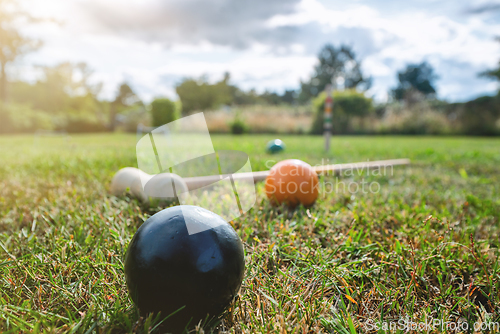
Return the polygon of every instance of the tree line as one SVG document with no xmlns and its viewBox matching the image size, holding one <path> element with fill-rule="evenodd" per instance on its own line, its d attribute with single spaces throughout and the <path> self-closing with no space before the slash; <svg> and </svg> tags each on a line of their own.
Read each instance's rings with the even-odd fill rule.
<svg viewBox="0 0 500 334">
<path fill-rule="evenodd" d="M 314 68 L 314 72 L 309 80 L 300 83 L 300 88 L 296 90 L 285 90 L 283 94 L 267 91 L 259 94 L 254 90 L 245 92 L 230 83 L 230 73 L 225 73 L 221 81 L 211 84 L 203 76 L 199 79 L 187 78 L 180 82 L 176 87 L 176 91 L 182 102 L 184 113 L 202 110 L 213 110 L 223 105 L 268 104 L 272 105 L 285 104 L 306 104 L 319 95 L 330 85 L 334 88 L 345 90 L 355 90 L 359 92 L 365 92 L 372 86 L 373 78 L 363 74 L 361 67 L 362 62 L 350 46 L 344 45 L 337 47 L 327 43 L 318 54 L 318 63 Z M 434 70 L 426 61 L 419 64 L 408 64 L 406 68 L 397 73 L 398 86 L 390 91 L 391 98 L 396 101 L 412 101 L 419 97 L 428 99 L 436 97 L 435 81 L 438 77 L 434 74 Z"/>
<path fill-rule="evenodd" d="M 415 64 L 410 64 L 396 73 L 398 85 L 389 91 L 390 103 L 386 105 L 375 105 L 365 93 L 372 85 L 374 79 L 362 72 L 362 61 L 356 54 L 351 46 L 327 44 L 318 53 L 317 62 L 309 79 L 300 83 L 297 90 L 286 90 L 282 93 L 267 91 L 260 93 L 253 89 L 246 91 L 231 82 L 230 73 L 225 73 L 220 81 L 210 83 L 205 76 L 198 78 L 184 78 L 174 87 L 180 101 L 174 101 L 161 97 L 149 104 L 144 103 L 127 82 L 120 83 L 115 98 L 109 101 L 98 98 L 103 85 L 91 82 L 92 69 L 84 63 L 75 64 L 66 62 L 53 66 L 36 66 L 39 77 L 34 83 L 8 78 L 9 69 L 24 55 L 41 47 L 43 42 L 23 35 L 18 28 L 21 22 L 33 23 L 38 21 L 19 8 L 14 0 L 0 0 L 0 120 L 0 133 L 31 132 L 39 128 L 77 132 L 114 131 L 118 125 L 133 130 L 138 120 L 149 114 L 153 125 L 198 111 L 216 110 L 222 106 L 267 105 L 310 105 L 316 114 L 312 132 L 321 133 L 322 104 L 325 89 L 330 85 L 336 89 L 334 111 L 339 133 L 348 132 L 353 118 L 360 119 L 371 117 L 383 118 L 392 105 L 403 105 L 405 110 L 414 110 L 417 114 L 419 109 L 414 107 L 424 102 L 430 104 L 439 117 L 449 120 L 450 124 L 460 122 L 459 126 L 454 125 L 458 132 L 469 134 L 499 134 L 500 102 L 498 96 L 487 96 L 465 103 L 450 104 L 438 100 L 435 82 L 437 77 L 431 65 L 425 61 Z M 479 75 L 500 81 L 500 66 Z"/>
</svg>

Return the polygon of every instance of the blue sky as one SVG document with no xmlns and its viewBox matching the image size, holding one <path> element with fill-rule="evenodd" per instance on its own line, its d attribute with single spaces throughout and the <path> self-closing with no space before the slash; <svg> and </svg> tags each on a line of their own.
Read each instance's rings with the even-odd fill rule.
<svg viewBox="0 0 500 334">
<path fill-rule="evenodd" d="M 410 2 L 395 0 L 359 0 L 355 1 L 319 0 L 46 0 L 20 0 L 30 12 L 37 16 L 55 18 L 60 24 L 48 23 L 26 28 L 26 33 L 38 36 L 45 41 L 45 47 L 23 59 L 21 68 L 11 75 L 34 78 L 36 74 L 31 65 L 52 65 L 62 61 L 87 62 L 94 71 L 93 80 L 103 82 L 103 98 L 112 98 L 120 82 L 127 80 L 146 101 L 158 95 L 176 98 L 174 86 L 184 77 L 198 77 L 205 74 L 212 81 L 220 79 L 225 71 L 230 71 L 233 82 L 245 89 L 280 91 L 299 88 L 300 80 L 306 80 L 311 74 L 319 49 L 326 43 L 351 45 L 362 60 L 364 73 L 373 77 L 373 87 L 366 93 L 380 101 L 386 100 L 388 90 L 396 85 L 396 72 L 409 63 L 416 63 L 426 60 L 434 67 L 438 76 L 437 87 L 439 97 L 451 101 L 462 101 L 484 94 L 491 94 L 499 88 L 496 83 L 477 76 L 478 72 L 497 66 L 500 55 L 500 43 L 494 41 L 494 37 L 500 34 L 500 1 L 450 1 L 418 0 Z"/>
</svg>

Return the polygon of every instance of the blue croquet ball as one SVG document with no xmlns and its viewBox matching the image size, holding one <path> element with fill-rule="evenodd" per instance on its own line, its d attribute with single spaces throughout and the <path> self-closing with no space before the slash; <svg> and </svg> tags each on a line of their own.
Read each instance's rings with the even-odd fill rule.
<svg viewBox="0 0 500 334">
<path fill-rule="evenodd" d="M 244 252 L 242 242 L 233 228 L 218 215 L 200 207 L 183 205 L 167 208 L 150 217 L 137 231 L 129 245 L 125 260 L 125 273 L 128 290 L 132 300 L 138 308 L 141 315 L 146 316 L 150 313 L 161 313 L 161 319 L 177 311 L 162 324 L 162 330 L 169 332 L 178 332 L 196 325 L 202 320 L 218 318 L 231 303 L 239 291 L 244 273 Z M 197 233 L 189 234 L 186 221 L 205 226 L 216 226 Z"/>
<path fill-rule="evenodd" d="M 266 150 L 268 153 L 273 154 L 278 153 L 284 151 L 286 147 L 283 141 L 279 139 L 275 139 L 273 140 L 272 140 L 267 143 Z"/>
</svg>

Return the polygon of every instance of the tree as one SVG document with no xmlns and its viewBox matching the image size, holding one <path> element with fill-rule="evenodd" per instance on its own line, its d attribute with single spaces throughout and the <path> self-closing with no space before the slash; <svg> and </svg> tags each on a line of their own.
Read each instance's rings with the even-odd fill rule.
<svg viewBox="0 0 500 334">
<path fill-rule="evenodd" d="M 419 64 L 410 64 L 403 70 L 398 72 L 397 76 L 399 83 L 397 87 L 392 90 L 392 95 L 396 100 L 411 99 L 413 98 L 414 93 L 420 94 L 427 98 L 435 95 L 436 91 L 434 87 L 434 82 L 437 78 L 431 65 L 430 65 L 425 61 Z"/>
<path fill-rule="evenodd" d="M 371 79 L 364 76 L 361 70 L 361 61 L 357 59 L 354 51 L 348 46 L 342 45 L 338 48 L 330 44 L 326 44 L 318 55 L 319 64 L 315 66 L 314 73 L 309 82 L 301 82 L 301 91 L 299 96 L 299 100 L 306 101 L 322 92 L 328 84 L 336 84 L 338 79 L 343 80 L 345 89 L 350 89 L 354 88 L 362 90 L 368 89 L 371 85 Z"/>
<path fill-rule="evenodd" d="M 111 103 L 110 112 L 109 127 L 112 132 L 115 128 L 116 124 L 116 115 L 118 114 L 127 108 L 135 104 L 142 104 L 142 102 L 135 92 L 131 88 L 128 83 L 124 82 L 120 86 L 115 100 Z"/>
<path fill-rule="evenodd" d="M 195 111 L 210 110 L 216 109 L 223 105 L 250 105 L 261 104 L 278 105 L 284 103 L 294 103 L 296 100 L 296 92 L 292 90 L 287 90 L 281 95 L 267 90 L 260 94 L 253 89 L 247 91 L 243 91 L 235 85 L 230 83 L 230 73 L 225 72 L 223 79 L 211 85 L 204 75 L 198 79 L 188 78 L 183 79 L 176 87 L 176 91 L 182 103 L 182 114 L 189 114 Z"/>
<path fill-rule="evenodd" d="M 488 77 L 495 80 L 500 81 L 500 64 L 499 67 L 496 69 L 494 69 L 487 71 L 481 73 L 481 76 Z"/>
<path fill-rule="evenodd" d="M 197 80 L 189 78 L 185 78 L 181 83 L 176 86 L 176 91 L 182 103 L 183 109 L 183 113 L 189 114 L 195 111 L 206 110 L 211 108 L 215 105 L 216 97 L 213 93 L 213 90 L 210 84 L 206 82 L 205 78 L 201 78 Z"/>
<path fill-rule="evenodd" d="M 14 0 L 0 0 L 0 99 L 6 102 L 7 96 L 7 76 L 6 71 L 8 66 L 18 58 L 27 53 L 35 50 L 41 46 L 41 42 L 28 37 L 21 34 L 18 29 L 18 25 L 22 22 L 32 22 L 36 21 L 32 16 L 21 10 Z"/>
<path fill-rule="evenodd" d="M 278 105 L 282 103 L 282 100 L 280 95 L 279 95 L 275 92 L 266 91 L 263 92 L 260 97 L 262 98 L 264 102 L 270 105 Z"/>
<path fill-rule="evenodd" d="M 93 72 L 85 63 L 76 63 L 65 62 L 52 66 L 37 66 L 42 74 L 35 83 L 31 83 L 20 81 L 9 81 L 9 102 L 16 103 L 28 104 L 35 109 L 46 111 L 52 114 L 84 113 L 88 112 L 94 114 L 97 112 L 106 113 L 108 112 L 103 110 L 104 104 L 98 101 L 98 95 L 102 86 L 101 83 L 94 83 L 90 78 Z"/>
<path fill-rule="evenodd" d="M 295 90 L 285 90 L 285 91 L 281 97 L 281 99 L 284 103 L 291 104 L 295 103 L 297 96 L 297 94 Z"/>
<path fill-rule="evenodd" d="M 43 76 L 34 86 L 31 94 L 27 94 L 33 105 L 37 108 L 51 112 L 55 112 L 85 109 L 83 101 L 86 97 L 89 103 L 92 100 L 97 100 L 97 96 L 101 90 L 102 84 L 92 84 L 89 79 L 93 72 L 86 63 L 76 63 L 64 62 L 53 66 L 39 66 L 43 73 Z M 14 99 L 27 99 L 27 96 L 16 96 L 15 91 L 10 94 Z"/>
<path fill-rule="evenodd" d="M 176 86 L 176 91 L 182 103 L 183 108 L 182 109 L 183 113 L 189 114 L 194 111 L 206 110 L 216 108 L 222 105 L 229 105 L 233 103 L 238 95 L 238 88 L 229 84 L 230 76 L 226 71 L 222 80 L 214 84 L 208 83 L 207 79 L 203 76 L 198 80 L 187 78 Z"/>
<path fill-rule="evenodd" d="M 499 64 L 498 68 L 490 70 L 480 73 L 480 76 L 486 77 L 492 79 L 499 81 L 500 81 L 500 61 Z M 499 43 L 500 41 L 500 37 L 497 37 L 496 39 Z"/>
</svg>

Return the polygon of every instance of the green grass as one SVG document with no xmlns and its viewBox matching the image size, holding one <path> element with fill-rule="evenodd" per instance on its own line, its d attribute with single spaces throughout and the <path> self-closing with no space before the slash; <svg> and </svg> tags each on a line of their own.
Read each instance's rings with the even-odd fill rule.
<svg viewBox="0 0 500 334">
<path fill-rule="evenodd" d="M 331 153 L 325 156 L 322 137 L 282 136 L 287 146 L 286 153 L 274 156 L 266 155 L 263 147 L 272 136 L 212 136 L 215 149 L 238 149 L 248 153 L 254 170 L 262 170 L 279 160 L 296 157 L 313 165 L 323 162 L 337 163 L 409 157 L 413 165 L 386 170 L 387 175 L 361 174 L 325 177 L 322 182 L 367 182 L 381 185 L 377 193 L 339 191 L 321 195 L 314 207 L 292 210 L 271 207 L 265 197 L 262 184 L 258 184 L 258 199 L 253 209 L 232 223 L 245 244 L 246 272 L 240 295 L 217 330 L 251 333 L 284 332 L 304 333 L 329 332 L 351 333 L 376 332 L 371 325 L 378 321 L 393 322 L 406 318 L 414 322 L 436 319 L 452 322 L 465 320 L 469 325 L 500 321 L 499 245 L 500 241 L 500 140 L 474 138 L 390 137 L 337 137 L 333 139 Z M 109 196 L 108 189 L 113 174 L 121 167 L 135 166 L 135 135 L 82 135 L 69 138 L 0 137 L 0 331 L 13 333 L 42 332 L 101 333 L 148 332 L 155 321 L 139 318 L 126 290 L 123 268 L 123 256 L 134 233 L 143 222 L 161 208 L 145 207 L 133 199 Z M 444 332 L 439 326 L 428 332 Z"/>
</svg>

